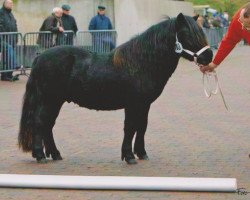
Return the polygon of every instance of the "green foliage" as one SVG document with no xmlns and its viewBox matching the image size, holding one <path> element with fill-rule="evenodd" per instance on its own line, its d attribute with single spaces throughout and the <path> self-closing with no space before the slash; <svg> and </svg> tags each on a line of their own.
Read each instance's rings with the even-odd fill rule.
<svg viewBox="0 0 250 200">
<path fill-rule="evenodd" d="M 190 2 L 191 2 L 195 5 L 210 5 L 210 7 L 215 9 L 220 12 L 222 12 L 226 10 L 229 14 L 231 18 L 235 12 L 246 3 L 250 1 L 248 0 L 184 0 Z"/>
</svg>

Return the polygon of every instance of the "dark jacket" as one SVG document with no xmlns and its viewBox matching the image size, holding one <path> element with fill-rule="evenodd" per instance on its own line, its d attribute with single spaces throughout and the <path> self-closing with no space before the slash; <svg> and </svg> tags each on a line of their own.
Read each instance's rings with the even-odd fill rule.
<svg viewBox="0 0 250 200">
<path fill-rule="evenodd" d="M 78 30 L 78 28 L 74 17 L 70 15 L 63 14 L 62 18 L 61 18 L 64 29 L 65 30 L 72 30 L 76 35 L 76 33 Z"/>
<path fill-rule="evenodd" d="M 210 26 L 209 22 L 207 18 L 205 18 L 203 23 L 203 27 L 206 28 L 210 28 Z"/>
<path fill-rule="evenodd" d="M 11 11 L 12 10 L 5 9 L 7 8 L 2 7 L 0 10 L 0 32 L 16 32 L 18 31 L 17 27 L 16 20 L 13 15 Z"/>
<path fill-rule="evenodd" d="M 53 33 L 60 33 L 59 29 L 57 25 L 59 23 L 60 26 L 63 26 L 62 23 L 61 19 L 58 18 L 53 14 L 51 15 L 45 19 L 40 29 L 38 30 L 41 31 L 51 31 Z"/>
<path fill-rule="evenodd" d="M 13 10 L 9 10 L 4 7 L 3 6 L 0 10 L 0 32 L 16 32 L 18 31 L 17 26 L 16 20 L 11 11 Z M 4 41 L 13 46 L 16 46 L 18 39 L 17 35 L 12 35 L 8 36 L 1 36 L 0 41 L 1 42 L 3 42 Z"/>
<path fill-rule="evenodd" d="M 68 45 L 73 45 L 73 42 L 74 36 L 78 30 L 78 28 L 74 17 L 70 15 L 63 14 L 62 19 L 63 26 L 65 31 L 72 31 L 75 33 L 65 33 L 65 44 Z"/>
<path fill-rule="evenodd" d="M 97 14 L 96 16 L 91 19 L 89 26 L 89 30 L 110 30 L 112 29 L 112 25 L 110 20 L 107 16 L 103 15 L 101 15 Z"/>
<path fill-rule="evenodd" d="M 59 29 L 58 25 L 62 27 L 63 27 L 63 25 L 61 19 L 56 17 L 53 13 L 52 15 L 51 15 L 45 19 L 40 29 L 39 28 L 40 33 L 42 31 L 49 31 L 53 33 L 45 33 L 47 34 L 41 33 L 39 34 L 37 42 L 39 44 L 43 47 L 48 48 L 53 46 L 62 44 L 63 42 L 63 37 L 64 37 L 63 33 L 60 32 Z M 54 42 L 53 38 L 53 35 L 56 35 L 56 39 Z"/>
</svg>

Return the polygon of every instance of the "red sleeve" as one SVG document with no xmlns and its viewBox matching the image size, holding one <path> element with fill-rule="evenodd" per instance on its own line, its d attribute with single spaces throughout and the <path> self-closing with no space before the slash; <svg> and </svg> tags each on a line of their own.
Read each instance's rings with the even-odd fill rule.
<svg viewBox="0 0 250 200">
<path fill-rule="evenodd" d="M 242 38 L 242 27 L 240 23 L 238 22 L 239 14 L 241 12 L 237 12 L 237 13 L 234 17 L 230 25 L 226 34 L 222 40 L 218 50 L 213 61 L 216 65 L 219 65 L 228 55 L 236 45 Z"/>
</svg>

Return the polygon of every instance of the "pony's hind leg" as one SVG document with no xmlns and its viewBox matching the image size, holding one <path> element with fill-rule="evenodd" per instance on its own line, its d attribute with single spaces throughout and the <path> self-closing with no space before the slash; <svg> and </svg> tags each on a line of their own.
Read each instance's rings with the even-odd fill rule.
<svg viewBox="0 0 250 200">
<path fill-rule="evenodd" d="M 36 132 L 36 134 L 33 134 L 32 139 L 32 157 L 36 158 L 37 162 L 42 163 L 46 163 L 46 160 L 45 155 L 43 151 L 43 144 L 42 135 L 42 131 L 43 130 L 39 129 L 39 126 L 33 130 L 37 131 Z"/>
<path fill-rule="evenodd" d="M 55 143 L 52 130 L 51 129 L 50 134 L 48 131 L 48 134 L 44 136 L 43 140 L 44 142 L 45 150 L 45 154 L 48 159 L 51 156 L 53 160 L 62 160 L 62 159 L 61 155 L 56 146 Z"/>
<path fill-rule="evenodd" d="M 59 151 L 57 149 L 54 140 L 53 136 L 52 129 L 55 123 L 56 117 L 58 116 L 62 103 L 59 104 L 43 105 L 39 107 L 36 117 L 36 131 L 34 132 L 33 139 L 33 148 L 32 153 L 33 157 L 37 159 L 38 162 L 46 162 L 46 160 L 44 152 L 44 148 L 45 148 L 46 156 L 50 158 L 50 154 L 54 160 L 61 160 L 62 158 Z"/>
<path fill-rule="evenodd" d="M 147 105 L 141 110 L 140 115 L 138 118 L 137 123 L 137 128 L 136 130 L 137 132 L 135 140 L 134 149 L 134 154 L 136 154 L 137 155 L 139 159 L 143 160 L 147 160 L 149 159 L 145 149 L 145 142 L 144 138 L 147 127 L 148 121 L 148 114 L 150 107 L 150 105 Z"/>
<path fill-rule="evenodd" d="M 135 121 L 136 119 L 134 110 L 131 108 L 125 108 L 125 112 L 124 131 L 124 137 L 122 147 L 122 154 L 121 159 L 126 161 L 129 164 L 135 164 L 137 163 L 135 159 L 135 157 L 132 151 L 132 141 L 136 130 L 135 127 L 136 122 Z"/>
<path fill-rule="evenodd" d="M 35 123 L 34 131 L 32 135 L 32 155 L 35 159 L 36 157 L 37 162 L 42 163 L 46 163 L 46 160 L 45 155 L 43 150 L 44 148 L 43 139 L 43 135 L 47 133 L 44 132 L 48 131 L 45 124 L 46 124 L 46 111 L 43 106 L 39 106 L 36 112 Z"/>
<path fill-rule="evenodd" d="M 43 140 L 45 148 L 45 153 L 47 158 L 49 158 L 51 156 L 53 160 L 62 160 L 62 159 L 61 155 L 56 146 L 54 139 L 52 130 L 55 124 L 56 119 L 58 116 L 60 110 L 63 103 L 62 102 L 58 103 L 55 103 L 49 106 L 48 107 L 49 118 L 48 127 L 48 131 L 44 132 L 47 133 L 43 135 Z"/>
</svg>

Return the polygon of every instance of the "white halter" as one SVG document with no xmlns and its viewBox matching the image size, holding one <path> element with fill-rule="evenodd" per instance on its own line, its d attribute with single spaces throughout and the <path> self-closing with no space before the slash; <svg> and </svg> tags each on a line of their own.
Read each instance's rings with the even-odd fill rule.
<svg viewBox="0 0 250 200">
<path fill-rule="evenodd" d="M 205 95 L 209 98 L 213 95 L 216 95 L 218 92 L 219 91 L 221 95 L 225 107 L 228 111 L 228 107 L 227 105 L 223 94 L 221 88 L 219 84 L 218 77 L 215 71 L 211 72 L 213 73 L 204 73 L 203 76 L 203 87 Z M 183 51 L 187 53 L 192 56 L 193 56 L 195 64 L 198 66 L 199 66 L 199 63 L 197 61 L 198 56 L 200 55 L 206 50 L 210 48 L 210 46 L 206 46 L 204 47 L 196 53 L 193 52 L 189 50 L 183 48 L 182 44 L 178 41 L 178 38 L 176 33 L 176 41 L 175 52 L 179 54 L 181 54 Z M 213 91 L 210 87 L 210 90 L 208 90 L 205 86 L 205 79 L 209 85 L 209 78 L 212 74 L 213 75 L 215 79 L 216 87 Z"/>
<path fill-rule="evenodd" d="M 176 35 L 175 52 L 179 54 L 181 54 L 183 51 L 187 53 L 192 56 L 193 56 L 194 60 L 194 63 L 195 61 L 196 65 L 200 65 L 199 64 L 197 61 L 198 56 L 202 54 L 205 51 L 210 48 L 210 46 L 206 46 L 204 47 L 196 53 L 193 52 L 189 50 L 183 48 L 182 44 L 178 41 L 177 33 Z"/>
</svg>

